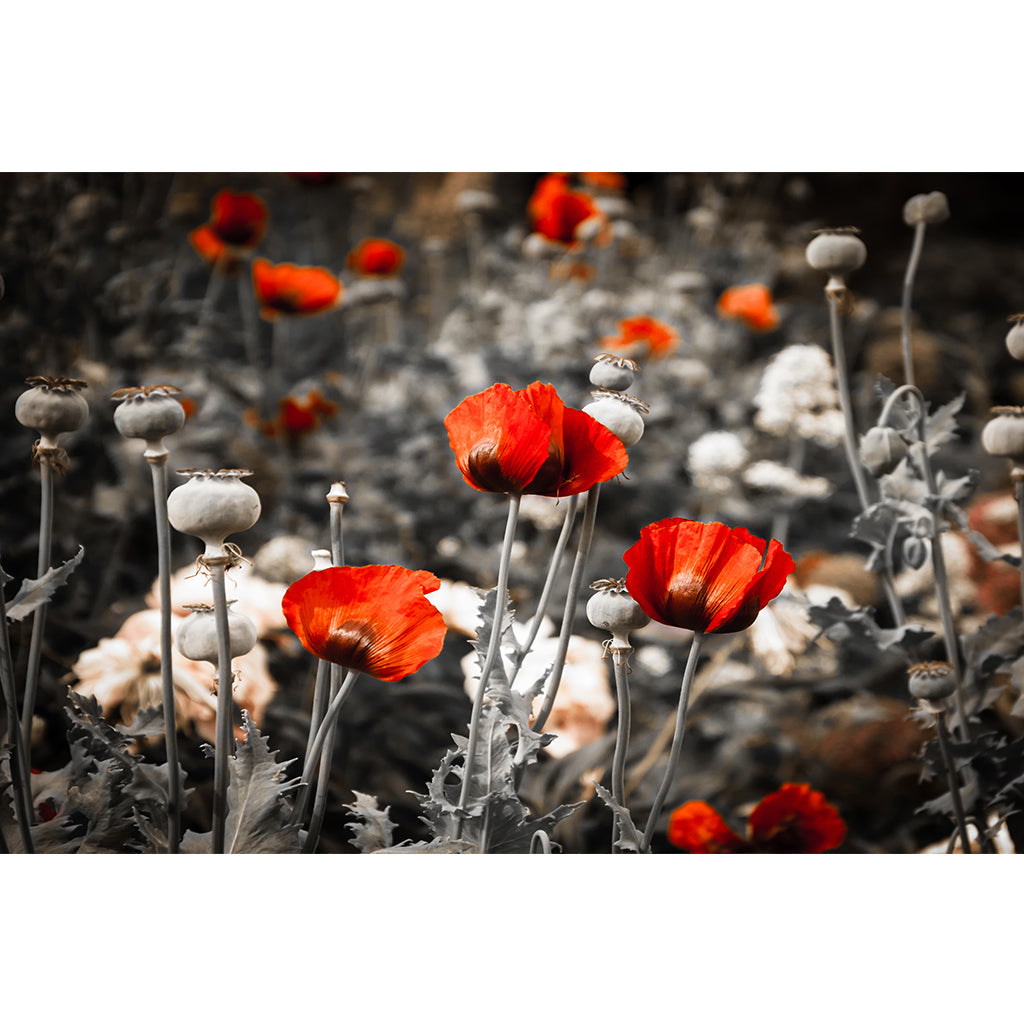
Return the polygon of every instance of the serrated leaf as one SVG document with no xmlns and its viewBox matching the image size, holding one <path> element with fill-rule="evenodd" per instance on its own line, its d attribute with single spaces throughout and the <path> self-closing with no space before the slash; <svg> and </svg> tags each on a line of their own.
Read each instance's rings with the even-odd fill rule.
<svg viewBox="0 0 1024 1024">
<path fill-rule="evenodd" d="M 595 782 L 595 789 L 598 795 L 613 812 L 617 829 L 617 836 L 614 845 L 625 852 L 639 853 L 642 837 L 634 825 L 629 810 L 615 801 L 610 792 L 598 783 Z"/>
<path fill-rule="evenodd" d="M 944 444 L 956 437 L 957 430 L 956 417 L 964 404 L 966 393 L 964 392 L 938 409 L 932 414 L 926 417 L 925 426 L 925 434 L 928 453 L 934 452 Z"/>
<path fill-rule="evenodd" d="M 356 798 L 354 803 L 345 805 L 344 808 L 361 820 L 347 823 L 346 827 L 355 834 L 349 842 L 363 853 L 371 853 L 391 846 L 395 824 L 389 819 L 388 808 L 380 809 L 376 797 L 353 791 Z"/>
<path fill-rule="evenodd" d="M 15 597 L 7 603 L 6 610 L 7 618 L 12 621 L 20 621 L 30 614 L 38 607 L 48 601 L 56 589 L 65 583 L 68 578 L 84 557 L 84 547 L 80 546 L 76 555 L 58 567 L 50 569 L 40 577 L 36 579 L 25 580 Z"/>
<path fill-rule="evenodd" d="M 882 477 L 879 482 L 879 488 L 882 498 L 912 506 L 924 506 L 928 495 L 927 485 L 911 468 L 911 460 L 905 458 L 892 472 Z M 912 515 L 913 509 L 906 509 Z"/>
<path fill-rule="evenodd" d="M 977 676 L 983 680 L 992 674 L 1001 670 L 1024 655 L 1024 625 L 1022 621 L 1021 610 L 1018 606 L 1005 615 L 989 617 L 982 626 L 971 635 L 964 637 L 963 643 L 968 662 L 972 665 Z"/>
<path fill-rule="evenodd" d="M 945 505 L 952 504 L 961 504 L 970 499 L 976 488 L 981 475 L 979 469 L 970 469 L 966 475 L 958 478 L 947 479 L 944 473 L 940 470 L 936 475 L 936 483 L 940 498 Z"/>
<path fill-rule="evenodd" d="M 983 560 L 989 562 L 1002 561 L 1015 568 L 1021 568 L 1021 557 L 1002 551 L 994 545 L 982 534 L 971 528 L 967 514 L 956 505 L 951 505 L 946 510 L 948 515 L 952 518 L 974 546 Z"/>
<path fill-rule="evenodd" d="M 935 637 L 934 633 L 917 624 L 908 624 L 892 629 L 884 629 L 878 626 L 868 610 L 863 608 L 849 609 L 838 597 L 832 597 L 826 605 L 811 605 L 808 609 L 808 615 L 811 622 L 819 627 L 823 633 L 836 642 L 845 643 L 869 652 L 879 650 L 895 652 L 905 659 L 908 664 L 925 660 L 928 648 Z"/>
</svg>

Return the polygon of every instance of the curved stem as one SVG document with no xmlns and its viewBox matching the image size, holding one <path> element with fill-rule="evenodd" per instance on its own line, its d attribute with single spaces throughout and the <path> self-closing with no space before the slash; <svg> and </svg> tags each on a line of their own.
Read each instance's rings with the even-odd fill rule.
<svg viewBox="0 0 1024 1024">
<path fill-rule="evenodd" d="M 536 830 L 531 838 L 530 854 L 540 853 L 545 855 L 552 854 L 552 844 L 549 835 L 541 829 Z"/>
<path fill-rule="evenodd" d="M 593 536 L 601 485 L 599 482 L 588 492 L 575 561 L 571 574 L 555 660 L 545 687 L 544 701 L 532 727 L 535 732 L 541 732 L 551 712 L 557 694 L 575 619 L 578 596 L 582 585 L 583 575 Z"/>
<path fill-rule="evenodd" d="M 179 794 L 181 786 L 178 756 L 175 699 L 172 659 L 170 528 L 167 513 L 167 456 L 146 456 L 151 468 L 154 498 L 158 552 L 158 578 L 161 619 L 160 642 L 161 680 L 168 789 L 167 809 L 168 827 L 168 853 L 178 853 L 180 834 L 180 815 Z"/>
<path fill-rule="evenodd" d="M 618 719 L 617 724 L 616 744 L 613 757 L 611 783 L 613 798 L 620 807 L 625 807 L 625 797 L 624 776 L 627 757 L 631 723 L 631 708 L 628 681 L 628 649 L 613 647 L 611 652 L 613 660 Z M 612 854 L 616 853 L 619 829 L 616 823 L 613 827 Z"/>
<path fill-rule="evenodd" d="M 909 385 L 914 385 L 915 381 L 914 377 L 910 327 L 911 313 L 911 295 L 915 276 L 921 254 L 926 226 L 925 222 L 920 222 L 915 225 L 914 240 L 903 284 L 902 301 L 901 342 L 905 381 Z"/>
<path fill-rule="evenodd" d="M 514 657 L 514 662 L 509 681 L 510 685 L 515 679 L 522 664 L 533 645 L 549 603 L 554 581 L 558 574 L 575 518 L 579 495 L 574 493 L 570 498 L 560 533 L 551 557 L 547 574 L 533 619 L 527 635 Z"/>
<path fill-rule="evenodd" d="M 22 733 L 26 756 L 31 752 L 32 721 L 36 703 L 43 634 L 45 625 L 47 604 L 43 603 L 34 611 L 26 675 L 22 714 Z M 48 570 L 51 556 L 53 513 L 53 471 L 45 453 L 39 461 L 41 486 L 41 498 L 37 576 L 42 577 Z"/>
<path fill-rule="evenodd" d="M 468 802 L 473 773 L 473 767 L 479 740 L 481 714 L 490 674 L 498 659 L 507 588 L 510 558 L 521 501 L 521 494 L 510 494 L 508 515 L 502 549 L 499 559 L 494 618 L 492 630 L 473 705 L 458 810 L 464 810 Z M 462 820 L 458 819 L 455 826 L 456 838 L 460 837 Z"/>
<path fill-rule="evenodd" d="M 685 729 L 685 720 L 690 692 L 705 634 L 695 632 L 684 671 L 675 724 L 675 729 L 667 766 L 660 786 L 652 806 L 638 853 L 648 853 L 654 833 L 680 757 Z"/>
<path fill-rule="evenodd" d="M 960 834 L 964 854 L 971 854 L 970 841 L 960 791 L 960 785 L 957 777 L 949 743 L 949 738 L 944 719 L 944 712 L 940 710 L 935 713 L 936 730 L 942 757 L 946 770 L 955 817 Z"/>
<path fill-rule="evenodd" d="M 218 651 L 217 674 L 218 683 L 214 777 L 212 850 L 216 855 L 224 852 L 227 809 L 228 758 L 233 736 L 232 674 L 229 629 L 225 582 L 225 562 L 210 558 L 207 563 L 211 569 Z"/>
</svg>

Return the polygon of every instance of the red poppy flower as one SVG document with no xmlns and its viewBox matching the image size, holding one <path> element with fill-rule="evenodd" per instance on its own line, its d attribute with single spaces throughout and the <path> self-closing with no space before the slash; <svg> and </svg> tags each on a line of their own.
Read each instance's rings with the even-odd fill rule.
<svg viewBox="0 0 1024 1024">
<path fill-rule="evenodd" d="M 283 597 L 282 608 L 287 622 L 305 648 L 320 658 L 385 681 L 396 681 L 405 678 L 441 652 L 446 632 L 441 612 L 423 595 L 439 590 L 440 580 L 430 572 L 410 570 L 396 565 L 371 565 L 359 567 L 344 566 L 311 571 L 290 586 Z"/>
<path fill-rule="evenodd" d="M 610 351 L 625 350 L 632 353 L 643 354 L 653 359 L 659 359 L 671 353 L 678 344 L 679 334 L 667 324 L 655 318 L 647 316 L 636 316 L 621 320 L 618 325 L 620 335 L 602 340 L 602 345 Z"/>
<path fill-rule="evenodd" d="M 496 384 L 479 394 L 467 398 L 446 417 L 445 423 L 457 464 L 466 482 L 477 490 L 504 493 L 524 493 L 551 496 L 566 496 L 587 491 L 598 482 L 606 481 L 624 470 L 629 459 L 623 444 L 613 433 L 587 413 L 566 407 L 552 386 L 536 382 L 517 392 L 506 384 Z"/>
<path fill-rule="evenodd" d="M 274 264 L 265 259 L 258 259 L 253 261 L 253 279 L 255 291 L 261 314 L 265 319 L 272 319 L 279 315 L 312 315 L 326 311 L 337 305 L 342 294 L 342 286 L 336 277 L 324 268 L 301 266 L 288 263 Z"/>
<path fill-rule="evenodd" d="M 714 809 L 702 801 L 691 801 L 673 811 L 668 828 L 668 838 L 671 843 L 692 853 L 820 853 L 840 846 L 845 839 L 846 827 L 836 808 L 825 800 L 824 796 L 807 785 L 786 783 L 776 792 L 765 797 L 750 814 L 748 825 L 749 839 L 737 835 Z"/>
<path fill-rule="evenodd" d="M 261 431 L 267 437 L 283 436 L 296 439 L 313 432 L 321 427 L 322 423 L 321 417 L 332 417 L 338 413 L 338 405 L 324 398 L 319 389 L 313 388 L 302 398 L 287 396 L 279 401 L 277 415 L 273 420 L 267 421 L 262 420 L 254 408 L 247 409 L 243 416 L 243 421 L 248 426 Z"/>
<path fill-rule="evenodd" d="M 627 181 L 625 176 L 617 172 L 581 172 L 580 179 L 584 185 L 598 191 L 620 193 L 625 190 Z"/>
<path fill-rule="evenodd" d="M 370 238 L 362 241 L 348 254 L 347 265 L 350 270 L 363 276 L 374 277 L 392 277 L 400 273 L 405 261 L 405 250 L 395 243 L 385 239 Z"/>
<path fill-rule="evenodd" d="M 780 320 L 778 312 L 772 301 L 771 291 L 763 283 L 729 287 L 720 296 L 717 305 L 717 313 L 725 319 L 739 319 L 752 329 L 760 331 L 773 331 L 779 326 Z"/>
<path fill-rule="evenodd" d="M 586 225 L 591 228 L 598 244 L 605 244 L 609 238 L 607 217 L 588 194 L 568 188 L 568 174 L 546 175 L 538 184 L 528 203 L 528 210 L 534 231 L 549 240 L 568 245 L 580 241 L 587 232 Z"/>
<path fill-rule="evenodd" d="M 640 540 L 622 556 L 629 567 L 626 582 L 628 590 L 647 615 L 659 622 L 703 633 L 725 633 L 743 630 L 753 623 L 761 609 L 781 591 L 795 564 L 778 540 L 770 540 L 765 558 L 765 543 L 742 528 L 730 528 L 718 522 L 707 524 L 679 518 L 659 521 L 642 529 Z"/>
<path fill-rule="evenodd" d="M 238 193 L 231 190 L 222 190 L 215 195 L 211 204 L 211 220 L 189 234 L 189 240 L 198 254 L 207 262 L 215 263 L 225 258 L 229 258 L 239 250 L 246 250 L 254 248 L 262 238 L 267 224 L 268 212 L 266 204 L 256 195 L 249 193 Z"/>
</svg>

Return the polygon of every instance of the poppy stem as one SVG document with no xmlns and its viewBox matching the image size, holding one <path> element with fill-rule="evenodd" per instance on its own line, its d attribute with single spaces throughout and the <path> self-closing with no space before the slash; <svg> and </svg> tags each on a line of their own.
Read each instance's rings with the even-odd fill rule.
<svg viewBox="0 0 1024 1024">
<path fill-rule="evenodd" d="M 625 807 L 625 790 L 624 779 L 631 725 L 631 707 L 628 680 L 628 658 L 629 650 L 613 646 L 611 650 L 614 668 L 617 709 L 617 727 L 616 742 L 613 757 L 611 782 L 613 799 L 621 807 Z M 620 831 L 616 819 L 612 835 L 612 854 L 617 853 L 618 849 L 616 845 Z"/>
<path fill-rule="evenodd" d="M 168 791 L 167 806 L 168 854 L 178 853 L 180 836 L 180 814 L 179 795 L 181 786 L 178 753 L 172 659 L 170 532 L 167 509 L 167 453 L 146 456 L 151 468 L 157 533 L 159 594 L 161 619 L 160 640 L 161 681 Z"/>
<path fill-rule="evenodd" d="M 915 276 L 922 251 L 926 225 L 923 220 L 915 224 L 915 234 L 903 284 L 901 319 L 901 344 L 904 370 L 905 384 L 913 386 L 915 383 L 911 345 L 911 295 Z"/>
<path fill-rule="evenodd" d="M 844 419 L 844 448 L 862 510 L 867 511 L 871 502 L 863 467 L 860 462 L 857 450 L 857 438 L 841 323 L 841 304 L 844 293 L 837 295 L 827 292 L 827 302 L 829 309 L 833 360 L 840 406 Z M 905 624 L 905 614 L 895 587 L 891 565 L 885 564 L 880 573 L 881 581 L 896 627 Z"/>
<path fill-rule="evenodd" d="M 581 587 L 586 561 L 592 541 L 601 486 L 598 482 L 588 492 L 575 561 L 570 578 L 556 656 L 545 687 L 544 701 L 532 727 L 535 732 L 541 732 L 550 714 L 556 698 L 566 658 L 575 618 L 577 601 Z"/>
<path fill-rule="evenodd" d="M 307 837 L 302 849 L 302 853 L 314 853 L 318 844 L 325 815 L 329 782 L 337 733 L 337 729 L 331 729 L 324 744 L 323 753 L 319 760 L 316 792 Z M 330 686 L 329 697 L 332 702 L 338 694 L 341 682 L 341 666 L 332 663 L 329 668 Z"/>
<path fill-rule="evenodd" d="M 290 824 L 298 824 L 304 819 L 309 800 L 310 784 L 319 758 L 328 736 L 332 731 L 341 710 L 360 674 L 354 670 L 349 670 L 341 686 L 333 697 L 318 729 L 312 745 L 307 753 L 300 784 L 301 790 L 294 805 Z"/>
<path fill-rule="evenodd" d="M 22 738 L 17 705 L 15 676 L 6 616 L 6 604 L 3 592 L 3 575 L 0 569 L 0 686 L 7 713 L 6 717 L 7 741 L 11 748 L 9 766 L 14 787 L 19 829 L 25 853 L 35 853 L 30 828 L 33 818 L 30 778 L 30 770 L 25 743 Z"/>
<path fill-rule="evenodd" d="M 1015 468 L 1011 473 L 1014 484 L 1014 489 L 1018 510 L 1018 537 L 1021 545 L 1022 561 L 1020 568 L 1022 599 L 1022 610 L 1024 610 L 1024 473 Z"/>
<path fill-rule="evenodd" d="M 308 735 L 302 763 L 305 764 L 320 725 L 328 708 L 332 694 L 329 682 L 329 671 L 331 663 L 318 658 Z"/>
<path fill-rule="evenodd" d="M 463 812 L 468 804 L 474 772 L 474 765 L 479 739 L 481 714 L 490 675 L 498 659 L 504 614 L 511 554 L 521 502 L 521 494 L 515 493 L 509 495 L 509 506 L 504 538 L 499 560 L 494 619 L 486 653 L 473 703 L 458 810 Z M 461 836 L 462 818 L 457 818 L 455 825 L 455 839 Z"/>
<path fill-rule="evenodd" d="M 554 581 L 559 571 L 566 546 L 573 526 L 578 505 L 579 495 L 574 493 L 570 498 L 559 536 L 549 564 L 548 571 L 531 625 L 527 636 L 514 656 L 514 664 L 509 680 L 510 685 L 514 681 L 523 662 L 533 646 L 549 602 Z"/>
<path fill-rule="evenodd" d="M 217 706 L 215 746 L 212 853 L 224 854 L 227 808 L 228 768 L 228 758 L 233 736 L 233 724 L 232 675 L 228 611 L 225 582 L 225 565 L 227 558 L 208 558 L 206 562 L 211 571 L 214 601 L 214 609 L 217 637 Z"/>
<path fill-rule="evenodd" d="M 679 760 L 685 731 L 685 721 L 690 692 L 705 634 L 698 632 L 694 634 L 684 671 L 676 718 L 674 735 L 665 772 L 651 809 L 638 853 L 648 853 L 654 833 Z"/>
<path fill-rule="evenodd" d="M 964 854 L 971 853 L 970 842 L 963 805 L 960 792 L 960 784 L 957 778 L 955 767 L 950 746 L 949 734 L 945 724 L 945 712 L 939 708 L 934 714 L 937 736 L 941 754 L 946 769 L 955 818 L 960 835 Z"/>
<path fill-rule="evenodd" d="M 34 609 L 22 709 L 22 726 L 24 749 L 28 757 L 31 751 L 32 721 L 36 703 L 42 647 L 42 641 L 48 604 L 44 602 Z M 41 496 L 37 576 L 41 577 L 48 571 L 51 555 L 53 518 L 53 471 L 45 451 L 39 461 L 41 486 Z"/>
</svg>

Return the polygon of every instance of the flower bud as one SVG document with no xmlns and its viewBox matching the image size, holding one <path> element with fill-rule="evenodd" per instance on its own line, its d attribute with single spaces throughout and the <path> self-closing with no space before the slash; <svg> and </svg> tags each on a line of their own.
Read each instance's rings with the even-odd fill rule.
<svg viewBox="0 0 1024 1024">
<path fill-rule="evenodd" d="M 640 400 L 617 391 L 596 391 L 591 393 L 595 400 L 585 406 L 582 411 L 590 415 L 601 423 L 620 439 L 624 447 L 628 448 L 636 444 L 644 433 L 644 420 L 641 414 L 649 411 L 648 405 Z"/>
<path fill-rule="evenodd" d="M 57 448 L 59 434 L 73 431 L 82 426 L 88 417 L 88 404 L 78 390 L 87 386 L 86 382 L 66 377 L 32 376 L 25 382 L 34 386 L 19 396 L 15 406 L 15 416 L 21 424 L 39 432 L 40 436 L 39 447 L 43 449 Z"/>
<path fill-rule="evenodd" d="M 630 632 L 643 628 L 650 620 L 626 589 L 624 580 L 603 579 L 597 581 L 590 586 L 598 592 L 589 599 L 586 610 L 589 621 L 596 628 L 605 630 L 612 634 L 612 640 L 610 646 L 614 649 L 632 649 L 627 638 Z"/>
<path fill-rule="evenodd" d="M 168 497 L 168 517 L 171 525 L 180 532 L 199 537 L 205 545 L 204 557 L 214 557 L 223 555 L 223 543 L 229 535 L 250 529 L 258 520 L 261 510 L 261 504 L 257 492 L 241 481 L 240 477 L 251 474 L 249 470 L 204 470 L 186 469 L 177 472 L 190 477 L 186 483 L 174 489 Z"/>
<path fill-rule="evenodd" d="M 168 452 L 162 442 L 164 437 L 178 431 L 186 421 L 184 407 L 172 395 L 180 390 L 172 385 L 151 385 L 120 389 L 111 395 L 111 399 L 120 400 L 121 404 L 115 409 L 113 417 L 116 428 L 123 437 L 141 439 L 147 442 L 145 458 L 165 458 Z"/>
<path fill-rule="evenodd" d="M 927 539 L 914 535 L 904 537 L 902 548 L 902 555 L 903 563 L 910 569 L 917 570 L 923 567 L 927 560 L 930 552 L 930 545 Z"/>
<path fill-rule="evenodd" d="M 876 426 L 871 428 L 860 438 L 859 453 L 860 461 L 875 478 L 880 477 L 893 471 L 909 451 L 909 447 L 901 435 L 894 428 L 886 426 Z"/>
<path fill-rule="evenodd" d="M 988 422 L 982 432 L 981 439 L 983 448 L 990 455 L 1007 457 L 1015 461 L 1024 461 L 1024 407 L 1004 407 L 992 407 L 994 418 Z"/>
<path fill-rule="evenodd" d="M 915 698 L 933 701 L 945 700 L 956 691 L 956 682 L 952 665 L 944 661 L 929 661 L 911 665 L 908 669 L 908 683 L 910 692 Z"/>
<path fill-rule="evenodd" d="M 807 246 L 805 255 L 810 267 L 828 273 L 832 279 L 841 278 L 862 266 L 866 260 L 867 248 L 852 228 L 825 229 L 817 234 Z"/>
<path fill-rule="evenodd" d="M 1009 353 L 1015 360 L 1024 361 L 1024 314 L 1017 314 L 1010 319 L 1015 323 L 1007 334 L 1005 340 L 1006 346 Z"/>
<path fill-rule="evenodd" d="M 211 605 L 188 605 L 191 613 L 178 628 L 175 633 L 175 643 L 181 655 L 193 661 L 206 661 L 218 666 L 218 642 L 215 610 Z M 250 618 L 230 608 L 230 602 L 227 612 L 230 656 L 232 660 L 249 652 L 257 643 L 257 629 Z"/>
<path fill-rule="evenodd" d="M 938 190 L 930 193 L 915 195 L 908 200 L 903 209 L 903 218 L 905 223 L 910 226 L 914 226 L 920 223 L 927 224 L 938 224 L 948 219 L 950 215 L 947 196 Z"/>
<path fill-rule="evenodd" d="M 624 391 L 632 385 L 639 369 L 638 364 L 631 359 L 616 356 L 606 353 L 602 353 L 596 356 L 589 376 L 590 382 L 599 388 L 617 391 Z"/>
</svg>

